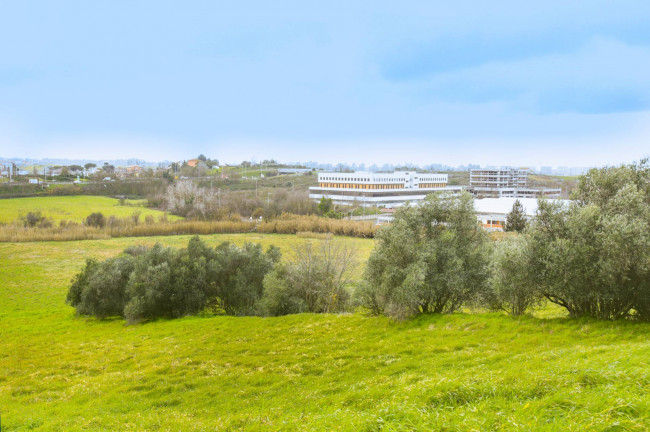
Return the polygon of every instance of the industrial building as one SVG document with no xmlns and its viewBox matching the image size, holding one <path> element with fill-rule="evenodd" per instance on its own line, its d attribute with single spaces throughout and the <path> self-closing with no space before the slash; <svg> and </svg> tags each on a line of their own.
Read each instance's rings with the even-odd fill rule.
<svg viewBox="0 0 650 432">
<path fill-rule="evenodd" d="M 452 187 L 448 186 L 448 174 L 426 174 L 413 171 L 398 171 L 400 172 L 386 173 L 356 172 L 352 173 L 318 173 L 318 186 L 310 187 L 309 197 L 317 202 L 322 198 L 331 199 L 335 204 L 367 207 L 372 206 L 383 207 L 387 206 L 392 207 L 403 205 L 404 203 L 422 200 L 430 193 L 458 193 L 462 191 L 462 187 L 458 186 Z"/>
<path fill-rule="evenodd" d="M 530 220 L 535 216 L 538 208 L 538 200 L 533 198 L 521 198 L 503 197 L 501 198 L 496 198 L 474 199 L 474 206 L 477 219 L 479 225 L 488 231 L 503 231 L 505 227 L 505 223 L 507 219 L 507 214 L 511 212 L 515 201 L 518 200 L 522 205 L 526 218 Z M 378 216 L 377 223 L 379 225 L 387 224 L 393 222 L 395 211 L 386 211 Z M 560 202 L 568 206 L 569 200 L 556 200 L 556 202 Z"/>
<path fill-rule="evenodd" d="M 470 175 L 469 190 L 475 197 L 484 198 L 500 198 L 504 197 L 513 198 L 537 198 L 541 197 L 553 199 L 560 198 L 561 194 L 561 188 L 528 188 L 527 183 L 528 169 L 504 168 L 488 168 L 486 169 L 474 169 L 470 170 Z"/>
</svg>

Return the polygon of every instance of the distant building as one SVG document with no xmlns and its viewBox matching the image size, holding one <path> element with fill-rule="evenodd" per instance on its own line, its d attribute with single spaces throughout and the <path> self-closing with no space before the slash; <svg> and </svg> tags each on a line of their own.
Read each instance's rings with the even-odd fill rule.
<svg viewBox="0 0 650 432">
<path fill-rule="evenodd" d="M 503 197 L 497 198 L 474 199 L 474 206 L 479 224 L 488 231 L 503 231 L 505 227 L 505 223 L 507 218 L 507 214 L 511 212 L 515 201 L 519 200 L 523 207 L 526 218 L 529 220 L 536 214 L 538 206 L 538 200 L 535 198 L 524 198 Z M 558 200 L 563 203 L 568 203 L 568 200 Z"/>
<path fill-rule="evenodd" d="M 488 168 L 486 169 L 474 169 L 470 170 L 470 177 L 469 190 L 475 197 L 484 198 L 500 198 L 504 197 L 515 198 L 536 198 L 540 197 L 551 198 L 559 198 L 562 192 L 560 188 L 531 188 L 527 187 L 527 183 L 528 169 L 502 168 Z"/>
<path fill-rule="evenodd" d="M 402 205 L 407 202 L 413 202 L 422 200 L 431 193 L 459 193 L 463 188 L 459 186 L 448 187 L 448 174 L 423 174 L 412 171 L 401 171 L 390 173 L 376 173 L 366 172 L 344 173 L 318 173 L 318 186 L 310 187 L 309 197 L 315 201 L 319 201 L 323 198 L 330 199 L 336 204 L 359 206 L 393 207 Z"/>
<path fill-rule="evenodd" d="M 198 159 L 193 159 L 186 161 L 186 163 L 189 167 L 197 168 L 195 167 L 202 168 L 207 168 L 207 164 L 203 161 Z"/>
<path fill-rule="evenodd" d="M 525 215 L 528 220 L 532 219 L 536 214 L 538 207 L 538 200 L 533 198 L 521 198 L 503 197 L 501 198 L 496 198 L 474 199 L 474 206 L 477 219 L 479 225 L 488 231 L 504 231 L 508 213 L 510 213 L 517 198 L 523 206 Z M 394 212 L 386 212 L 382 211 L 377 221 L 378 225 L 388 224 L 392 222 L 394 218 Z M 569 200 L 557 200 L 556 201 L 568 206 Z"/>
<path fill-rule="evenodd" d="M 302 174 L 313 171 L 311 170 L 313 169 L 308 168 L 277 168 L 278 174 Z"/>
</svg>

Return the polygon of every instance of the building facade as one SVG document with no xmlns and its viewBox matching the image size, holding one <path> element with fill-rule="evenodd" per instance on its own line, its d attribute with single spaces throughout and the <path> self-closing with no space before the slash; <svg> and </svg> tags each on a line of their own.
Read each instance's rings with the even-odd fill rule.
<svg viewBox="0 0 650 432">
<path fill-rule="evenodd" d="M 531 188 L 527 187 L 527 183 L 528 169 L 502 168 L 488 168 L 486 169 L 474 169 L 470 170 L 469 190 L 475 197 L 484 198 L 537 198 L 541 197 L 553 199 L 560 198 L 561 194 L 561 188 Z"/>
<path fill-rule="evenodd" d="M 392 207 L 402 205 L 407 202 L 414 202 L 424 199 L 428 194 L 441 192 L 448 193 L 459 193 L 463 187 L 449 187 L 447 174 L 425 174 L 412 171 L 401 171 L 390 173 L 376 173 L 366 172 L 344 173 L 318 173 L 318 186 L 310 187 L 309 197 L 317 202 L 322 198 L 331 199 L 335 204 L 355 206 L 363 206 Z"/>
</svg>

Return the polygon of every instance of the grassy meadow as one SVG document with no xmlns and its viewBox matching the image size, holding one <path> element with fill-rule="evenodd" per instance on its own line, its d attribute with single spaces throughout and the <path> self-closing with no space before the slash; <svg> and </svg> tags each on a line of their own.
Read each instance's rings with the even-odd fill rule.
<svg viewBox="0 0 650 432">
<path fill-rule="evenodd" d="M 130 245 L 161 243 L 183 247 L 190 236 L 167 237 L 0 244 L 0 409 L 3 431 L 54 430 L 435 430 L 463 431 L 480 430 L 606 431 L 650 429 L 650 325 L 625 322 L 602 322 L 533 317 L 513 318 L 497 314 L 427 316 L 401 323 L 360 314 L 328 315 L 304 314 L 275 318 L 203 316 L 126 326 L 123 320 L 98 320 L 77 317 L 64 301 L 70 279 L 81 268 L 86 257 L 109 257 Z M 240 244 L 246 241 L 277 245 L 288 255 L 293 243 L 321 240 L 289 235 L 236 234 L 202 236 L 212 246 L 225 239 Z M 365 261 L 373 247 L 372 239 L 340 238 L 359 250 L 360 261 Z"/>
<path fill-rule="evenodd" d="M 114 216 L 121 218 L 129 217 L 135 212 L 140 212 L 140 218 L 142 219 L 151 214 L 156 220 L 165 213 L 160 211 L 143 207 L 144 201 L 132 200 L 125 200 L 126 205 L 120 205 L 119 199 L 99 196 L 56 196 L 54 197 L 37 197 L 0 199 L 0 223 L 11 223 L 24 216 L 29 212 L 40 211 L 42 215 L 52 219 L 56 223 L 62 220 L 80 222 L 93 212 L 102 212 L 105 217 Z M 168 220 L 173 221 L 181 218 L 168 214 Z"/>
</svg>

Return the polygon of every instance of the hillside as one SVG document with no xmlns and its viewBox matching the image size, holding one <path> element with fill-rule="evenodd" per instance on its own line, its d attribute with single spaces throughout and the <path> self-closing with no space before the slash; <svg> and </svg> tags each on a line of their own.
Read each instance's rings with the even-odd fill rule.
<svg viewBox="0 0 650 432">
<path fill-rule="evenodd" d="M 360 315 L 298 315 L 276 318 L 198 317 L 128 326 L 121 320 L 100 321 L 75 317 L 73 309 L 63 304 L 69 281 L 87 256 L 113 256 L 129 244 L 161 242 L 178 246 L 186 244 L 188 236 L 173 237 L 49 243 L 0 244 L 0 402 L 3 430 L 497 430 L 648 430 L 650 426 L 650 371 L 648 361 L 650 325 L 621 322 L 599 322 L 526 317 L 519 319 L 494 314 L 427 316 L 401 323 Z M 276 235 L 205 236 L 207 243 L 252 241 L 278 245 L 288 254 L 290 242 L 318 240 Z M 360 259 L 366 260 L 373 243 L 369 240 L 344 238 L 360 250 Z"/>
</svg>

